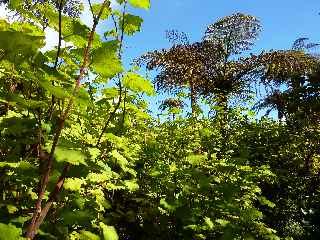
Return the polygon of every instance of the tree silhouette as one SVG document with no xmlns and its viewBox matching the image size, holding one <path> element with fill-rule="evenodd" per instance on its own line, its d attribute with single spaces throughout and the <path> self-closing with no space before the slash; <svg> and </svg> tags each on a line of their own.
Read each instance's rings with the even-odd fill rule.
<svg viewBox="0 0 320 240">
<path fill-rule="evenodd" d="M 306 38 L 300 38 L 294 42 L 292 50 L 271 52 L 262 54 L 259 61 L 265 65 L 265 72 L 261 79 L 263 84 L 272 88 L 273 90 L 256 106 L 259 108 L 269 108 L 268 113 L 273 109 L 277 110 L 279 119 L 286 117 L 287 120 L 290 115 L 299 113 L 301 117 L 303 112 L 311 112 L 305 108 L 312 102 L 316 100 L 319 88 L 319 79 L 318 74 L 319 70 L 319 61 L 316 55 L 307 53 L 307 50 L 318 45 L 314 43 L 305 43 Z M 285 90 L 281 91 L 279 88 L 280 85 L 285 86 Z"/>
<path fill-rule="evenodd" d="M 220 98 L 219 102 L 225 105 L 228 95 L 239 91 L 244 83 L 245 76 L 249 75 L 254 65 L 255 56 L 235 59 L 231 59 L 232 55 L 240 55 L 243 51 L 251 49 L 253 42 L 257 37 L 260 30 L 260 23 L 255 17 L 238 13 L 224 18 L 209 26 L 202 41 L 190 44 L 186 39 L 184 34 L 177 35 L 176 32 L 170 32 L 170 38 L 174 43 L 171 48 L 150 52 L 141 57 L 140 61 L 146 63 L 148 70 L 156 69 L 160 70 L 154 81 L 158 90 L 169 91 L 178 91 L 185 87 L 189 87 L 192 111 L 194 116 L 196 109 L 197 96 L 201 95 L 206 97 L 210 97 L 214 96 Z"/>
</svg>

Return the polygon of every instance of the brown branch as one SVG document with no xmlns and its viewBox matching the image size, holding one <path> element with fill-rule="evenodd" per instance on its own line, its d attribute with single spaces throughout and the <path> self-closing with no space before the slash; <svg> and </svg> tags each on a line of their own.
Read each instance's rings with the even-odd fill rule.
<svg viewBox="0 0 320 240">
<path fill-rule="evenodd" d="M 68 102 L 67 108 L 60 118 L 59 124 L 55 132 L 52 146 L 48 160 L 48 163 L 46 171 L 41 181 L 41 187 L 36 204 L 36 210 L 34 211 L 32 219 L 26 233 L 26 238 L 33 239 L 40 225 L 47 214 L 52 204 L 46 205 L 46 209 L 41 210 L 42 201 L 49 181 L 49 177 L 53 168 L 53 159 L 54 153 L 58 143 L 64 124 L 70 113 L 73 107 L 74 99 L 78 92 L 81 86 L 81 81 L 86 71 L 89 60 L 89 52 L 92 46 L 95 31 L 98 24 L 103 11 L 110 3 L 108 0 L 105 0 L 102 5 L 100 9 L 99 13 L 94 21 L 92 29 L 88 37 L 88 42 L 87 46 L 84 51 L 83 56 L 83 62 L 80 68 L 79 75 L 75 81 L 75 85 L 73 93 Z"/>
<path fill-rule="evenodd" d="M 91 0 L 88 0 L 89 5 L 91 13 L 92 13 L 93 20 L 95 21 L 96 19 L 96 17 L 94 13 L 92 5 Z"/>
<path fill-rule="evenodd" d="M 63 4 L 63 0 L 60 0 L 59 7 L 59 21 L 58 26 L 59 24 L 58 30 L 59 34 L 58 41 L 57 52 L 54 65 L 54 69 L 57 69 L 58 61 L 59 63 L 59 58 L 61 50 L 62 38 L 62 16 Z M 48 114 L 48 119 L 51 120 L 52 118 L 53 113 L 55 108 L 55 97 L 56 96 L 52 95 L 51 103 L 51 107 Z M 54 81 L 52 81 L 52 85 L 54 86 Z"/>
<path fill-rule="evenodd" d="M 71 166 L 68 162 L 64 167 L 63 171 L 58 180 L 55 186 L 55 189 L 51 193 L 47 202 L 44 207 L 39 214 L 39 215 L 35 223 L 35 229 L 39 229 L 40 226 L 44 220 L 54 202 L 58 199 L 57 198 L 61 191 L 66 177 L 71 167 Z"/>
<path fill-rule="evenodd" d="M 119 100 L 115 108 L 111 114 L 110 115 L 105 125 L 102 130 L 101 134 L 100 134 L 96 145 L 97 147 L 100 143 L 103 135 L 107 129 L 108 126 L 112 119 L 113 119 L 116 112 L 119 108 L 122 100 L 122 88 L 121 77 L 119 73 L 117 76 L 118 77 L 119 91 Z M 125 1 L 123 10 L 122 15 L 121 29 L 120 40 L 117 34 L 117 36 L 116 39 L 121 42 L 120 43 L 118 54 L 119 59 L 121 59 L 122 55 L 122 51 L 124 36 L 124 29 L 125 23 L 124 19 L 126 11 L 127 1 Z M 112 15 L 112 19 L 116 30 L 118 33 L 118 27 L 117 23 L 113 14 Z"/>
<path fill-rule="evenodd" d="M 120 39 L 119 53 L 119 57 L 121 60 L 122 55 L 122 51 L 124 36 L 125 19 L 125 15 L 126 11 L 127 1 L 126 2 L 125 0 L 124 5 L 122 16 L 121 34 Z"/>
</svg>

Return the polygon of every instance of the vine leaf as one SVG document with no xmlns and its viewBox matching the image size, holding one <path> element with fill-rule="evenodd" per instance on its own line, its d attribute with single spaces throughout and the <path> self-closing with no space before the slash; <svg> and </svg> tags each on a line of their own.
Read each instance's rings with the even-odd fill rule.
<svg viewBox="0 0 320 240">
<path fill-rule="evenodd" d="M 136 32 L 139 32 L 141 28 L 141 25 L 143 21 L 143 19 L 138 16 L 137 16 L 130 14 L 125 14 L 123 20 L 124 20 L 124 24 L 123 31 L 128 35 L 132 35 Z"/>
<path fill-rule="evenodd" d="M 150 0 L 129 0 L 129 3 L 134 7 L 138 8 L 149 9 L 150 7 Z"/>
<path fill-rule="evenodd" d="M 77 165 L 82 164 L 86 165 L 85 159 L 86 159 L 85 155 L 78 150 L 68 149 L 67 147 L 59 146 L 58 146 L 55 151 L 55 158 L 57 162 L 67 162 L 73 165 Z"/>
<path fill-rule="evenodd" d="M 92 5 L 92 9 L 93 13 L 97 16 L 98 15 L 100 10 L 102 6 L 102 4 L 100 3 L 93 3 Z M 111 13 L 110 8 L 104 8 L 102 13 L 100 17 L 101 20 L 103 20 L 107 19 L 110 15 Z"/>
<path fill-rule="evenodd" d="M 100 237 L 97 235 L 89 231 L 85 231 L 83 229 L 80 233 L 80 239 L 93 240 L 100 240 Z"/>
<path fill-rule="evenodd" d="M 78 178 L 69 178 L 65 180 L 64 184 L 64 188 L 71 191 L 79 191 L 81 190 L 81 186 L 86 182 L 82 179 Z"/>
<path fill-rule="evenodd" d="M 39 48 L 44 47 L 45 43 L 44 39 L 45 39 L 43 32 L 37 27 L 29 23 L 15 23 L 9 24 L 4 20 L 0 20 L 0 48 L 6 52 L 6 58 L 11 59 L 17 60 L 18 53 L 25 57 L 33 56 Z"/>
<path fill-rule="evenodd" d="M 108 99 L 112 99 L 118 96 L 119 94 L 119 92 L 117 88 L 113 87 L 109 88 L 107 88 L 102 90 L 103 95 Z"/>
<path fill-rule="evenodd" d="M 130 72 L 128 72 L 124 77 L 123 83 L 125 87 L 126 87 L 135 92 L 143 92 L 147 94 L 149 96 L 153 96 L 156 94 L 152 85 L 149 81 L 138 74 Z"/>
<path fill-rule="evenodd" d="M 114 227 L 112 226 L 105 225 L 104 223 L 100 222 L 100 224 L 99 224 L 103 232 L 104 240 L 118 240 L 119 238 L 117 233 Z"/>
<path fill-rule="evenodd" d="M 11 224 L 7 225 L 2 223 L 0 223 L 0 240 L 20 240 L 25 239 L 21 237 L 22 233 L 22 229 L 18 228 Z"/>
<path fill-rule="evenodd" d="M 117 55 L 118 45 L 118 41 L 107 41 L 109 42 L 104 42 L 101 47 L 95 49 L 93 53 L 93 58 L 91 66 L 96 73 L 106 78 L 111 78 L 115 76 L 117 74 L 123 71 L 123 68 L 120 60 Z"/>
<path fill-rule="evenodd" d="M 48 91 L 53 95 L 58 98 L 62 98 L 61 99 L 69 97 L 70 95 L 64 88 L 56 86 L 53 86 L 50 82 L 46 81 L 39 81 L 40 84 L 44 89 Z"/>
</svg>

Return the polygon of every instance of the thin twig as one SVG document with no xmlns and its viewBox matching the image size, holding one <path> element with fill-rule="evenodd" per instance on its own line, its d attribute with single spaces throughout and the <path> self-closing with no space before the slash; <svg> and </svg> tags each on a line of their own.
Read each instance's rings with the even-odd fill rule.
<svg viewBox="0 0 320 240">
<path fill-rule="evenodd" d="M 100 143 L 103 135 L 107 129 L 109 124 L 114 117 L 114 116 L 116 112 L 119 108 L 122 100 L 122 91 L 121 74 L 120 74 L 117 75 L 119 88 L 119 100 L 115 108 L 112 113 L 111 113 L 100 134 L 97 142 L 96 145 L 97 147 Z M 118 35 L 116 37 L 119 42 L 120 42 L 118 54 L 119 59 L 123 58 L 122 57 L 122 52 L 124 37 L 125 17 L 127 2 L 125 0 L 123 9 L 122 16 L 121 28 L 120 39 Z M 116 32 L 118 33 L 118 26 L 114 16 L 114 14 L 111 15 L 113 21 Z"/>
<path fill-rule="evenodd" d="M 63 1 L 65 0 L 60 0 L 59 7 L 59 24 L 58 30 L 59 34 L 58 41 L 57 52 L 54 65 L 54 69 L 57 69 L 58 64 L 61 50 L 62 38 L 62 17 Z M 52 118 L 52 117 L 55 107 L 55 97 L 52 93 L 51 105 L 51 109 L 49 111 L 48 116 L 49 122 Z M 52 81 L 52 85 L 54 86 L 54 81 Z"/>
</svg>

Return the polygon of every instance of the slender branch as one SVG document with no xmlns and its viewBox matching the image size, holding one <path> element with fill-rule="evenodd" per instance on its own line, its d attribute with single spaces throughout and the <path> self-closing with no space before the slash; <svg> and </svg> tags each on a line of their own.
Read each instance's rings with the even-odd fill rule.
<svg viewBox="0 0 320 240">
<path fill-rule="evenodd" d="M 44 194 L 48 184 L 50 174 L 53 168 L 53 156 L 59 140 L 64 124 L 70 113 L 73 107 L 74 99 L 78 92 L 81 86 L 81 81 L 85 74 L 89 60 L 89 52 L 92 46 L 95 31 L 100 19 L 104 9 L 110 4 L 109 0 L 105 0 L 102 5 L 100 9 L 99 13 L 94 21 L 91 32 L 88 37 L 88 42 L 83 54 L 83 62 L 80 68 L 79 74 L 75 81 L 75 85 L 72 96 L 69 99 L 67 107 L 65 111 L 62 115 L 59 122 L 58 126 L 55 132 L 52 146 L 48 160 L 48 163 L 46 171 L 42 179 L 41 183 L 41 187 L 36 204 L 36 210 L 33 214 L 32 220 L 30 224 L 26 233 L 26 238 L 33 239 L 41 223 L 47 214 L 52 204 L 49 206 L 45 206 L 48 208 L 47 212 L 40 211 Z"/>
<path fill-rule="evenodd" d="M 91 0 L 88 0 L 89 5 L 91 13 L 92 13 L 93 20 L 95 21 L 96 19 L 96 17 L 94 13 L 92 5 Z"/>
<path fill-rule="evenodd" d="M 59 24 L 58 30 L 59 34 L 58 41 L 57 52 L 54 65 L 54 69 L 57 69 L 58 61 L 59 63 L 59 58 L 61 50 L 62 38 L 62 17 L 63 1 L 65 0 L 60 0 L 59 5 L 59 21 L 58 26 Z M 48 119 L 51 120 L 52 118 L 53 113 L 55 108 L 55 97 L 56 96 L 52 95 L 51 104 L 51 108 L 49 111 L 48 115 Z M 52 85 L 54 85 L 54 81 L 52 81 Z"/>
<path fill-rule="evenodd" d="M 123 129 L 124 126 L 125 119 L 126 109 L 126 104 L 127 92 L 125 88 L 124 93 L 124 97 L 123 101 L 124 99 L 123 110 L 122 120 L 121 125 Z"/>
<path fill-rule="evenodd" d="M 58 180 L 53 191 L 49 196 L 49 198 L 44 207 L 39 214 L 39 216 L 36 221 L 35 224 L 35 229 L 39 229 L 40 226 L 44 220 L 48 212 L 53 204 L 57 199 L 57 198 L 61 191 L 66 177 L 71 167 L 71 166 L 68 162 L 64 167 L 63 171 Z"/>
<path fill-rule="evenodd" d="M 122 51 L 124 36 L 125 19 L 126 8 L 127 6 L 127 1 L 125 0 L 124 5 L 122 16 L 121 31 L 120 40 L 119 53 L 119 57 L 121 60 L 122 55 Z"/>
<path fill-rule="evenodd" d="M 109 124 L 114 117 L 114 116 L 116 112 L 119 108 L 122 100 L 122 90 L 121 75 L 119 74 L 116 76 L 118 77 L 119 93 L 119 100 L 114 110 L 113 111 L 110 115 L 107 121 L 104 126 L 96 144 L 97 147 L 100 143 L 103 135 L 107 129 Z M 119 59 L 121 59 L 122 55 L 123 42 L 124 38 L 124 31 L 125 21 L 124 19 L 126 11 L 127 1 L 126 2 L 125 0 L 123 9 L 122 16 L 120 39 L 118 35 L 117 35 L 116 39 L 120 42 L 118 54 Z M 118 27 L 117 23 L 113 14 L 112 15 L 112 19 L 116 30 L 118 33 Z"/>
<path fill-rule="evenodd" d="M 111 15 L 114 25 L 115 29 L 115 30 L 118 34 L 118 29 L 117 22 L 116 22 L 114 14 Z"/>
<path fill-rule="evenodd" d="M 98 140 L 96 144 L 96 146 L 100 146 L 99 145 L 102 139 L 103 135 L 106 131 L 112 119 L 113 119 L 116 112 L 119 108 L 122 100 L 122 87 L 120 84 L 119 89 L 119 100 L 116 106 L 110 115 L 103 128 L 102 131 L 99 136 Z"/>
</svg>

